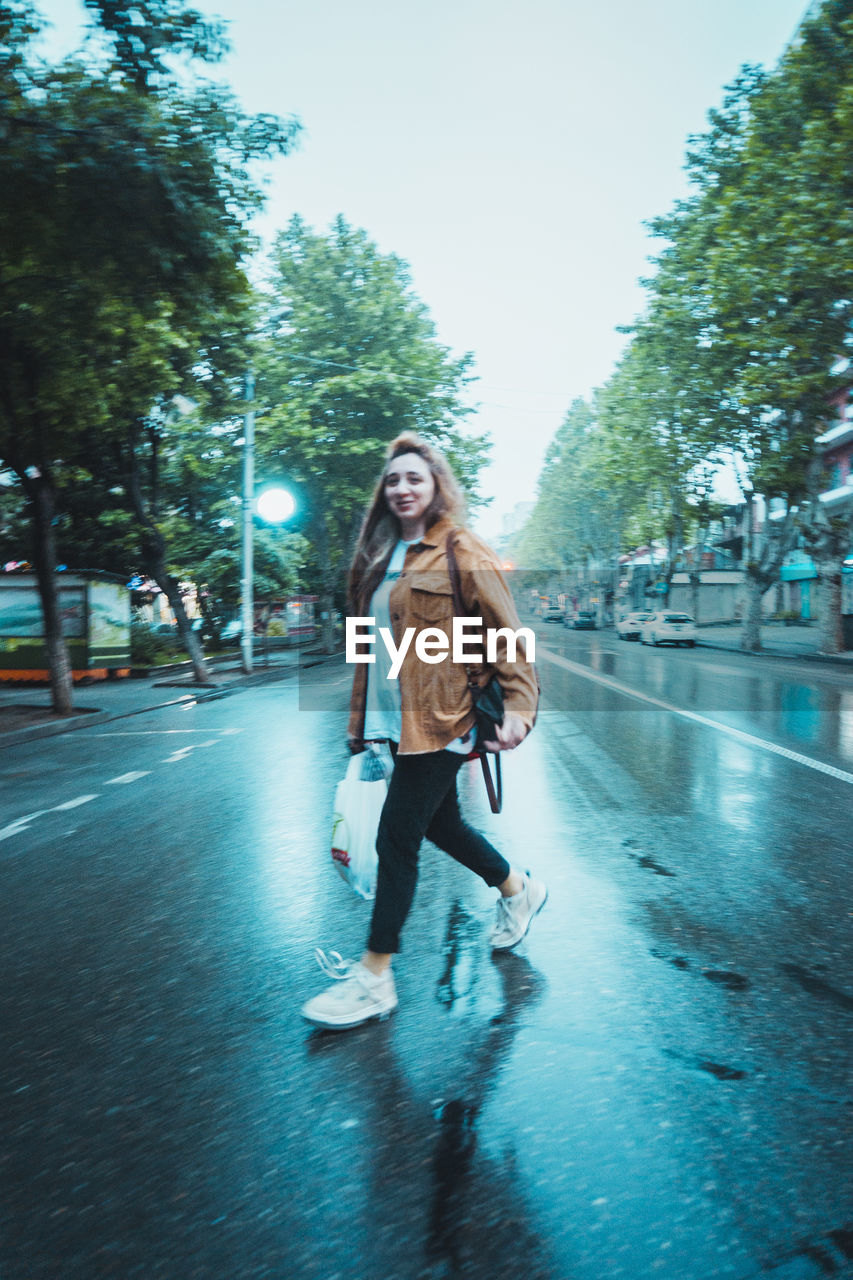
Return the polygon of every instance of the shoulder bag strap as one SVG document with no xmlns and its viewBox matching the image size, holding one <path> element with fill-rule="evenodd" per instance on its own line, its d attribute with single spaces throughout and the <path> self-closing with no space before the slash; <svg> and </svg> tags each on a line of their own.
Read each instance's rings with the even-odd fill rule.
<svg viewBox="0 0 853 1280">
<path fill-rule="evenodd" d="M 488 753 L 482 748 L 474 753 L 479 755 L 490 808 L 493 813 L 500 813 L 502 806 L 502 784 L 501 761 L 499 753 Z M 466 616 L 461 590 L 461 580 L 454 546 L 455 532 L 451 532 L 447 538 L 445 548 L 454 606 L 454 613 L 461 618 Z M 480 691 L 470 667 L 466 664 L 464 668 L 469 691 L 474 705 Z M 494 755 L 495 771 L 493 779 L 488 760 L 490 754 Z"/>
</svg>

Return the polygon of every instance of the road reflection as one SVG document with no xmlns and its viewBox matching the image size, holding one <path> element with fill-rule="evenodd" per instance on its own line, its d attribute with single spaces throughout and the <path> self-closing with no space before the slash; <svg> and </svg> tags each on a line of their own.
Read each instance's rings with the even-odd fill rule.
<svg viewBox="0 0 853 1280">
<path fill-rule="evenodd" d="M 426 1013 L 432 1028 L 422 1027 L 413 1041 L 394 1032 L 393 1021 L 343 1036 L 317 1030 L 306 1041 L 311 1057 L 351 1059 L 355 1046 L 359 1067 L 342 1070 L 340 1083 L 353 1110 L 363 1119 L 359 1156 L 370 1186 L 365 1200 L 372 1274 L 409 1274 L 434 1280 L 468 1274 L 502 1275 L 509 1257 L 523 1258 L 525 1280 L 544 1280 L 554 1274 L 553 1262 L 535 1228 L 511 1145 L 498 1155 L 481 1147 L 478 1127 L 488 1102 L 500 1092 L 500 1078 L 525 1014 L 543 995 L 546 982 L 523 955 L 484 953 L 481 921 L 456 900 L 451 904 L 445 928 L 443 969 L 430 998 L 431 1010 L 440 1005 L 440 1026 Z M 417 1060 L 407 1065 L 402 1059 L 406 1044 L 417 1051 Z M 437 1034 L 440 1048 L 434 1053 L 427 1043 Z"/>
<path fill-rule="evenodd" d="M 635 643 L 619 645 L 618 641 L 604 634 L 580 638 L 568 633 L 555 641 L 550 632 L 543 639 L 551 642 L 548 647 L 598 674 L 610 676 L 639 690 L 750 733 L 775 738 L 794 749 L 819 751 L 832 763 L 848 768 L 853 762 L 853 693 L 850 670 L 816 664 L 814 670 L 721 652 L 649 648 Z M 573 690 L 573 706 L 577 709 L 600 709 L 607 703 L 600 686 L 591 681 L 578 682 Z M 642 708 L 625 699 L 620 709 L 629 714 Z"/>
</svg>

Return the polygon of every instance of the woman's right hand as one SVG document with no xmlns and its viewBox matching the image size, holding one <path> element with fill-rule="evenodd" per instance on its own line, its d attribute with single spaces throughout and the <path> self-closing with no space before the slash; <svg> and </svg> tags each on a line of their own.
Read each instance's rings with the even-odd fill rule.
<svg viewBox="0 0 853 1280">
<path fill-rule="evenodd" d="M 485 742 L 483 745 L 486 750 L 492 753 L 513 749 L 519 745 L 527 735 L 528 730 L 522 719 L 517 713 L 507 711 L 502 723 L 496 726 L 496 735 L 494 740 Z"/>
</svg>

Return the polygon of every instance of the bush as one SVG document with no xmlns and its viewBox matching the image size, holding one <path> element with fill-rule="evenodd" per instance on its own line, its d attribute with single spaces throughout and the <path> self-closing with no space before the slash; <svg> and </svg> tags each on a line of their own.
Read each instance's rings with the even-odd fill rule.
<svg viewBox="0 0 853 1280">
<path fill-rule="evenodd" d="M 802 618 L 800 611 L 791 609 L 774 612 L 767 621 L 782 623 L 787 626 L 798 624 L 805 626 L 809 625 L 809 619 Z"/>
<path fill-rule="evenodd" d="M 155 634 L 148 624 L 134 619 L 131 625 L 131 660 L 134 665 L 144 666 L 157 665 L 171 658 L 175 651 L 175 644 L 171 637 Z"/>
</svg>

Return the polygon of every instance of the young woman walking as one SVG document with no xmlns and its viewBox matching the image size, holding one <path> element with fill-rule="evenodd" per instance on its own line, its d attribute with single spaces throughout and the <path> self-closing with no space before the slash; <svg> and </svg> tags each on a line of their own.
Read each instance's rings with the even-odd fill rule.
<svg viewBox="0 0 853 1280">
<path fill-rule="evenodd" d="M 392 660 L 384 644 L 375 644 L 375 663 L 355 666 L 348 737 L 353 751 L 372 739 L 388 741 L 395 761 L 377 835 L 378 871 L 373 913 L 365 952 L 355 965 L 322 965 L 337 981 L 302 1007 L 302 1015 L 315 1025 L 342 1030 L 391 1013 L 398 1003 L 391 963 L 414 896 L 420 847 L 424 836 L 498 890 L 497 919 L 489 938 L 494 949 L 511 948 L 521 941 L 548 896 L 544 885 L 515 867 L 460 815 L 456 775 L 471 750 L 505 751 L 517 748 L 535 723 L 539 684 L 521 645 L 514 656 L 500 637 L 494 662 L 476 661 L 469 665 L 481 687 L 496 673 L 504 695 L 505 716 L 492 742 L 476 743 L 475 718 L 465 668 L 450 658 L 426 663 L 410 644 L 396 680 L 388 678 Z M 453 539 L 467 617 L 482 619 L 482 628 L 518 630 L 520 623 L 495 553 L 464 525 L 464 500 L 444 456 L 414 433 L 403 433 L 389 445 L 386 464 L 363 524 L 350 573 L 351 611 L 390 630 L 398 647 L 406 628 L 437 630 L 451 643 L 454 605 L 446 552 L 448 538 Z"/>
</svg>

